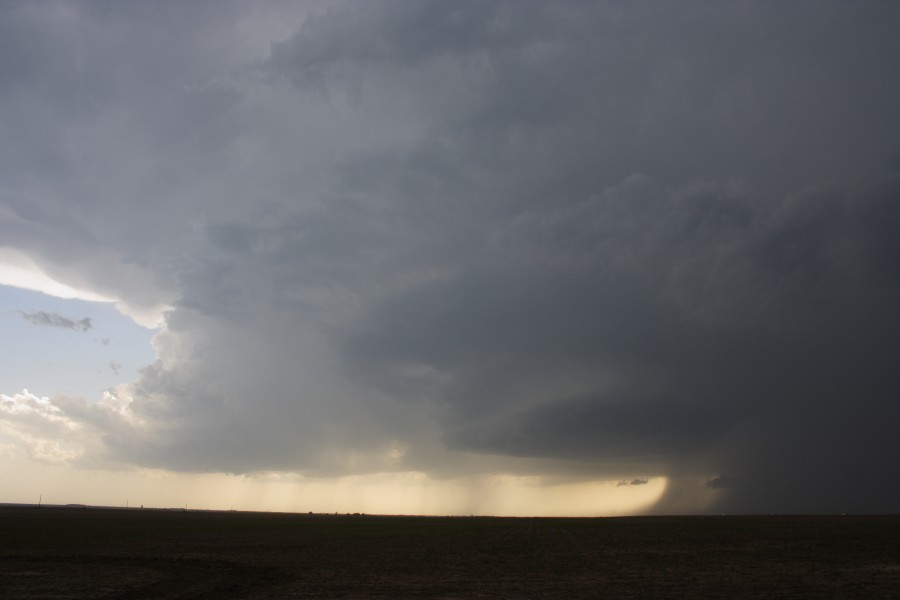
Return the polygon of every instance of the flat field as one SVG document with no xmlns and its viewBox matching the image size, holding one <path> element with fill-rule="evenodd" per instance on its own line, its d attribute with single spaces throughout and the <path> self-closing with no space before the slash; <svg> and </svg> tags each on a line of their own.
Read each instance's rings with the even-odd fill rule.
<svg viewBox="0 0 900 600">
<path fill-rule="evenodd" d="M 331 598 L 900 598 L 900 517 L 804 516 L 599 518 L 593 519 L 527 518 L 340 516 L 230 512 L 0 507 L 0 598 L 32 599 Z"/>
</svg>

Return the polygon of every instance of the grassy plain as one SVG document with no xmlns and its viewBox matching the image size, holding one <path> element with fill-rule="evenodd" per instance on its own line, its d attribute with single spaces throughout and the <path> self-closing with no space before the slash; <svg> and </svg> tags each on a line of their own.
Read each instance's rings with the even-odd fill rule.
<svg viewBox="0 0 900 600">
<path fill-rule="evenodd" d="M 0 598 L 33 599 L 337 598 L 900 598 L 900 517 L 668 517 L 584 519 L 528 518 L 340 516 L 228 512 L 0 507 Z"/>
</svg>

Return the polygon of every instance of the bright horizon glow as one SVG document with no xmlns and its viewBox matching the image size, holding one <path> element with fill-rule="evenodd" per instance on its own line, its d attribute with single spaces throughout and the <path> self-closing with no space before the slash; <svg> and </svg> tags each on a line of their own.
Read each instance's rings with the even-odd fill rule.
<svg viewBox="0 0 900 600">
<path fill-rule="evenodd" d="M 646 483 L 622 485 L 618 479 L 558 483 L 540 476 L 503 473 L 486 473 L 440 480 L 420 471 L 383 472 L 333 477 L 311 477 L 296 473 L 275 471 L 242 475 L 219 473 L 188 473 L 146 468 L 90 469 L 76 463 L 88 457 L 78 444 L 68 444 L 65 440 L 41 439 L 0 421 L 0 479 L 17 482 L 15 488 L 6 489 L 0 502 L 35 504 L 40 497 L 45 505 L 142 506 L 149 508 L 188 508 L 212 510 L 272 511 L 290 513 L 355 513 L 409 515 L 593 517 L 636 515 L 651 511 L 668 490 L 668 477 L 642 477 Z M 26 390 L 11 397 L 0 393 L 0 412 L 16 413 L 35 404 L 54 411 L 53 399 L 34 395 Z"/>
<path fill-rule="evenodd" d="M 354 513 L 408 515 L 445 515 L 590 517 L 635 515 L 648 512 L 665 493 L 668 483 L 666 477 L 652 477 L 645 486 L 617 486 L 617 481 L 594 481 L 549 485 L 540 478 L 500 474 L 475 476 L 440 481 L 419 472 L 380 473 L 325 479 L 320 479 L 285 473 L 270 473 L 254 475 L 230 475 L 218 473 L 178 473 L 149 469 L 136 469 L 117 472 L 79 469 L 66 465 L 49 465 L 13 457 L 11 445 L 0 445 L 0 453 L 7 459 L 0 463 L 0 474 L 6 481 L 17 481 L 16 489 L 7 490 L 0 502 L 36 504 L 40 498 L 44 504 L 136 507 L 223 510 L 268 511 L 292 513 Z"/>
</svg>

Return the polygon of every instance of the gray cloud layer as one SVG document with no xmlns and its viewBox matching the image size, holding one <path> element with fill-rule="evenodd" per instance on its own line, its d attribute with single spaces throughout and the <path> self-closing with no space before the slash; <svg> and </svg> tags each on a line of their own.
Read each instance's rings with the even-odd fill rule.
<svg viewBox="0 0 900 600">
<path fill-rule="evenodd" d="M 899 449 L 892 427 L 900 417 L 891 359 L 899 355 L 900 143 L 897 6 L 880 2 L 708 3 L 366 2 L 301 5 L 294 15 L 273 3 L 254 12 L 239 4 L 197 3 L 154 13 L 136 3 L 10 4 L 2 8 L 3 71 L 0 105 L 8 131 L 0 148 L 0 227 L 6 244 L 24 250 L 61 279 L 140 305 L 173 304 L 156 345 L 160 359 L 122 394 L 130 421 L 108 406 L 68 404 L 63 412 L 98 431 L 108 458 L 185 470 L 302 470 L 324 474 L 411 467 L 446 476 L 480 467 L 466 456 L 495 457 L 507 469 L 617 478 L 658 474 L 693 482 L 728 511 L 890 511 L 900 506 L 900 485 L 888 476 Z M 706 490 L 702 482 L 727 471 L 729 489 Z M 385 462 L 383 448 L 407 447 L 402 461 Z"/>
</svg>

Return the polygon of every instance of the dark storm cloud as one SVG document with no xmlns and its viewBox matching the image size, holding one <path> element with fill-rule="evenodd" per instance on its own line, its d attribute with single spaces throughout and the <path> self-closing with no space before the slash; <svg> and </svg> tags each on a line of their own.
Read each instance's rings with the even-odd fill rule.
<svg viewBox="0 0 900 600">
<path fill-rule="evenodd" d="M 311 51 L 319 34 L 340 22 L 332 14 L 274 50 L 272 66 L 304 84 L 339 90 L 377 89 L 379 75 L 407 82 L 412 64 L 455 75 L 449 64 L 458 59 L 482 94 L 468 97 L 448 83 L 446 92 L 461 100 L 462 109 L 437 113 L 432 132 L 409 157 L 368 172 L 356 165 L 349 173 L 379 187 L 390 176 L 401 223 L 431 234 L 405 266 L 427 261 L 432 270 L 413 285 L 399 286 L 365 308 L 366 316 L 340 333 L 349 373 L 396 396 L 439 403 L 445 439 L 451 447 L 517 456 L 578 458 L 603 463 L 631 459 L 678 470 L 752 463 L 761 488 L 808 460 L 804 445 L 818 447 L 845 424 L 847 403 L 864 401 L 881 438 L 896 412 L 886 394 L 846 397 L 862 381 L 891 390 L 881 359 L 897 349 L 898 320 L 889 306 L 897 299 L 895 237 L 888 232 L 897 212 L 897 181 L 891 165 L 898 146 L 886 136 L 886 96 L 898 98 L 898 79 L 886 75 L 887 30 L 867 20 L 879 12 L 821 19 L 795 7 L 783 11 L 742 3 L 653 15 L 639 7 L 624 11 L 584 5 L 534 9 L 523 22 L 510 20 L 502 2 L 431 14 L 422 7 L 403 14 L 419 28 L 441 28 L 477 9 L 486 25 L 451 43 L 408 44 L 387 32 L 403 20 L 342 20 L 326 57 Z M 844 448 L 824 461 L 868 470 L 891 454 Z M 837 483 L 823 479 L 790 494 L 814 506 L 825 501 L 815 495 Z M 443 105 L 426 92 L 419 99 L 427 107 Z M 837 38 L 845 49 L 838 57 L 828 48 Z M 897 498 L 897 489 L 884 485 L 885 498 Z M 743 446 L 757 438 L 763 450 Z M 370 48 L 368 40 L 389 40 Z"/>
<path fill-rule="evenodd" d="M 54 313 L 49 313 L 42 311 L 37 311 L 30 313 L 20 311 L 22 318 L 32 324 L 73 330 L 83 332 L 88 331 L 92 326 L 91 318 L 85 318 L 77 321 Z"/>
<path fill-rule="evenodd" d="M 102 432 L 109 454 L 134 463 L 189 470 L 300 470 L 328 474 L 405 468 L 449 475 L 477 467 L 459 457 L 475 454 L 497 468 L 541 474 L 547 460 L 559 471 L 617 480 L 634 473 L 670 476 L 669 497 L 657 510 L 675 510 L 687 484 L 729 511 L 897 510 L 900 488 L 885 473 L 899 450 L 890 426 L 899 420 L 891 358 L 900 355 L 900 236 L 900 119 L 900 79 L 896 75 L 898 7 L 888 3 L 602 3 L 366 1 L 311 5 L 293 22 L 200 3 L 162 17 L 120 4 L 113 11 L 70 10 L 71 21 L 55 21 L 40 10 L 6 11 L 40 33 L 59 23 L 80 22 L 82 62 L 59 68 L 79 78 L 50 78 L 66 36 L 37 35 L 27 68 L 11 64 L 3 110 L 27 144 L 1 149 L 12 158 L 4 237 L 52 271 L 136 305 L 171 304 L 155 346 L 160 359 L 119 397 L 125 408 L 67 408 Z M 84 90 L 84 113 L 42 94 L 40 83 Z M 718 493 L 703 484 L 726 471 L 741 485 Z M 256 44 L 238 52 L 234 31 L 251 32 Z M 25 165 L 45 175 L 40 186 L 23 176 Z M 409 449 L 399 462 L 386 458 L 398 443 Z M 165 58 L 150 52 L 165 37 Z"/>
</svg>

